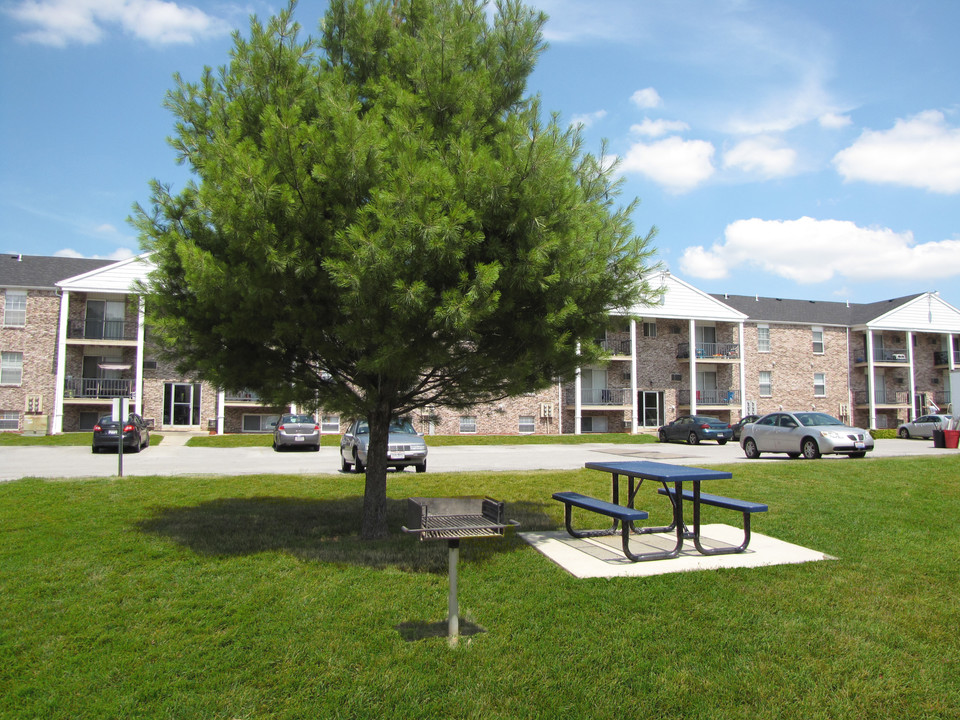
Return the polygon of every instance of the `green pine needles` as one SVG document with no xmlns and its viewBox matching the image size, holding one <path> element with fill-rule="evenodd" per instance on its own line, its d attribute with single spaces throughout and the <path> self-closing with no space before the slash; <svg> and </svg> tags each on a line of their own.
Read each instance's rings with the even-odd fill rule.
<svg viewBox="0 0 960 720">
<path fill-rule="evenodd" d="M 384 534 L 385 468 L 373 457 L 378 446 L 385 452 L 388 419 L 426 405 L 466 406 L 537 389 L 603 356 L 595 341 L 611 310 L 634 308 L 654 293 L 640 278 L 651 258 L 653 231 L 638 237 L 630 219 L 636 202 L 620 205 L 614 164 L 584 152 L 578 130 L 541 117 L 539 102 L 527 94 L 527 80 L 544 46 L 541 31 L 546 18 L 515 0 L 498 1 L 493 9 L 478 0 L 332 0 L 317 40 L 302 39 L 293 3 L 265 26 L 252 18 L 249 39 L 236 34 L 229 64 L 191 84 L 178 76 L 166 102 L 178 121 L 172 143 L 196 180 L 178 194 L 160 183 L 152 184 L 152 212 L 136 207 L 134 221 L 156 266 L 148 287 L 151 324 L 163 347 L 187 370 L 225 388 L 251 388 L 276 401 L 298 401 L 370 420 L 372 431 L 364 535 Z"/>
</svg>

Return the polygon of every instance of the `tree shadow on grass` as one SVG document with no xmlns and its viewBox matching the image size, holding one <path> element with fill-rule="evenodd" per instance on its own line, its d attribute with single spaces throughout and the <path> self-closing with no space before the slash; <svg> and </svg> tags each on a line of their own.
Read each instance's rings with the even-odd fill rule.
<svg viewBox="0 0 960 720">
<path fill-rule="evenodd" d="M 390 535 L 384 539 L 372 541 L 361 540 L 358 533 L 364 498 L 357 496 L 329 500 L 265 496 L 248 498 L 225 498 L 188 506 L 156 508 L 151 517 L 136 524 L 140 531 L 171 540 L 203 556 L 239 556 L 270 552 L 282 552 L 303 560 L 381 568 L 392 567 L 419 572 L 446 573 L 448 568 L 447 543 L 442 541 L 424 542 L 399 530 L 406 520 L 407 500 L 387 499 L 387 516 Z M 484 561 L 499 553 L 513 551 L 526 545 L 511 529 L 503 539 L 464 540 L 460 556 L 469 561 Z M 507 503 L 507 517 L 519 520 L 523 530 L 554 528 L 557 523 L 545 512 L 546 504 L 529 502 Z"/>
</svg>

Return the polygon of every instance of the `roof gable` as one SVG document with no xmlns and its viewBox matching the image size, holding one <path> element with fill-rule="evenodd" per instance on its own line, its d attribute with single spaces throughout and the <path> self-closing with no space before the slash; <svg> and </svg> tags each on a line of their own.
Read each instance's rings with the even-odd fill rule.
<svg viewBox="0 0 960 720">
<path fill-rule="evenodd" d="M 153 269 L 153 265 L 149 260 L 149 254 L 145 254 L 114 263 L 61 281 L 56 285 L 66 291 L 83 292 L 95 292 L 124 294 L 137 292 L 136 285 L 138 281 L 146 282 L 148 273 Z"/>
<path fill-rule="evenodd" d="M 960 333 L 960 311 L 943 300 L 935 293 L 926 293 L 901 299 L 896 305 L 880 315 L 876 315 L 860 323 L 870 329 L 941 333 Z"/>
<path fill-rule="evenodd" d="M 690 319 L 704 321 L 732 322 L 737 323 L 747 319 L 747 315 L 687 283 L 668 272 L 663 272 L 647 279 L 652 287 L 663 287 L 664 293 L 660 303 L 649 306 L 640 305 L 632 308 L 629 314 L 637 317 L 675 319 Z"/>
</svg>

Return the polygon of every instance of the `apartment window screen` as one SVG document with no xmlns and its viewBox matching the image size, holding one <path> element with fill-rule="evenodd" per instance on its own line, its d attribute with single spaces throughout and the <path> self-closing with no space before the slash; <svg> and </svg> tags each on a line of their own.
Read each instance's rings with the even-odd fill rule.
<svg viewBox="0 0 960 720">
<path fill-rule="evenodd" d="M 814 373 L 814 396 L 821 397 L 826 396 L 826 386 L 825 373 Z"/>
<path fill-rule="evenodd" d="M 477 422 L 475 416 L 461 416 L 459 419 L 459 432 L 463 434 L 475 434 L 477 431 Z"/>
<path fill-rule="evenodd" d="M 521 415 L 519 417 L 518 430 L 520 434 L 531 434 L 535 432 L 535 418 L 531 415 Z"/>
<path fill-rule="evenodd" d="M 279 420 L 279 415 L 244 415 L 242 421 L 242 432 L 271 432 L 275 429 L 276 425 Z"/>
<path fill-rule="evenodd" d="M 22 376 L 23 354 L 20 352 L 2 352 L 0 355 L 0 385 L 20 385 L 22 382 Z"/>
<path fill-rule="evenodd" d="M 643 337 L 656 338 L 657 336 L 657 327 L 656 322 L 643 322 Z"/>
<path fill-rule="evenodd" d="M 340 416 L 324 415 L 321 418 L 321 432 L 323 433 L 336 434 L 340 432 Z"/>
<path fill-rule="evenodd" d="M 772 396 L 772 371 L 760 371 L 759 376 L 759 393 L 761 397 L 768 397 Z"/>
<path fill-rule="evenodd" d="M 812 332 L 813 350 L 814 354 L 824 354 L 824 333 L 822 328 L 813 328 Z"/>
<path fill-rule="evenodd" d="M 0 431 L 15 431 L 19 430 L 19 412 L 11 411 L 0 411 Z"/>
<path fill-rule="evenodd" d="M 769 352 L 771 347 L 770 342 L 770 331 L 769 326 L 761 325 L 757 327 L 758 337 L 758 352 L 766 353 Z"/>
<path fill-rule="evenodd" d="M 26 323 L 26 305 L 27 295 L 26 291 L 22 291 L 6 290 L 5 297 L 3 323 L 6 326 L 23 327 Z"/>
</svg>

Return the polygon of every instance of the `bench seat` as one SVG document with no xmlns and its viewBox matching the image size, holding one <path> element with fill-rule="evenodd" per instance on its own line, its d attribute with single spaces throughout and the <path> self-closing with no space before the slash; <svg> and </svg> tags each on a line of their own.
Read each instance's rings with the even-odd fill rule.
<svg viewBox="0 0 960 720">
<path fill-rule="evenodd" d="M 708 505 L 741 512 L 743 516 L 744 539 L 740 546 L 729 548 L 721 548 L 709 550 L 700 545 L 699 537 L 694 538 L 696 547 L 701 554 L 712 555 L 744 552 L 748 546 L 751 538 L 751 524 L 750 520 L 752 513 L 768 511 L 768 505 L 705 493 L 700 493 L 699 499 L 700 505 Z M 670 496 L 671 502 L 676 503 L 676 489 L 664 487 L 657 490 L 659 494 Z M 683 500 L 694 502 L 694 490 L 684 489 L 681 496 Z M 695 505 L 694 516 L 694 525 L 698 528 L 700 524 L 699 507 Z"/>
<path fill-rule="evenodd" d="M 606 501 L 601 500 L 575 492 L 558 492 L 553 494 L 553 499 L 563 502 L 568 506 L 572 505 L 589 511 L 608 516 L 624 522 L 629 522 L 647 519 L 649 513 Z"/>
</svg>

